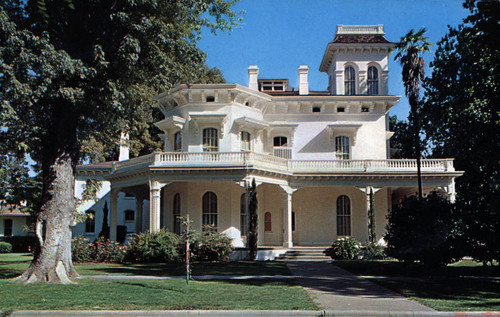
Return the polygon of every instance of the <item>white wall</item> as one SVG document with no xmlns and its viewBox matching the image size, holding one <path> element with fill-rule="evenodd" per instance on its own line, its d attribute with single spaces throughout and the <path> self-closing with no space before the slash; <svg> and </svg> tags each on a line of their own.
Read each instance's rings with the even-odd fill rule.
<svg viewBox="0 0 500 317">
<path fill-rule="evenodd" d="M 24 231 L 24 228 L 27 224 L 27 217 L 25 216 L 19 216 L 11 217 L 7 216 L 3 216 L 1 217 L 0 218 L 0 237 L 5 235 L 4 234 L 4 221 L 7 219 L 11 219 L 13 223 L 12 232 L 12 236 L 26 236 L 30 235 L 29 233 Z"/>
</svg>

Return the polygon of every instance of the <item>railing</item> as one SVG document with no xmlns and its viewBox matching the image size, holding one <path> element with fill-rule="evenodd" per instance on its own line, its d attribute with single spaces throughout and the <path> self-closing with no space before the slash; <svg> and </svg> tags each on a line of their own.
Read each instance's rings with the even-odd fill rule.
<svg viewBox="0 0 500 317">
<path fill-rule="evenodd" d="M 169 152 L 167 153 L 155 153 L 125 161 L 114 163 L 114 170 L 118 170 L 123 171 L 143 167 L 224 167 L 234 166 L 249 167 L 276 172 L 295 173 L 370 172 L 416 172 L 417 167 L 416 160 L 410 159 L 364 160 L 291 160 L 276 156 L 251 152 L 203 152 L 199 153 L 187 152 Z M 421 169 L 425 172 L 454 172 L 453 159 L 423 159 L 421 162 Z"/>
<path fill-rule="evenodd" d="M 384 34 L 382 25 L 364 26 L 354 26 L 338 25 L 337 28 L 337 35 L 342 34 Z"/>
<path fill-rule="evenodd" d="M 273 150 L 273 154 L 274 156 L 290 160 L 291 158 L 292 160 L 292 148 L 290 147 L 274 147 Z"/>
</svg>

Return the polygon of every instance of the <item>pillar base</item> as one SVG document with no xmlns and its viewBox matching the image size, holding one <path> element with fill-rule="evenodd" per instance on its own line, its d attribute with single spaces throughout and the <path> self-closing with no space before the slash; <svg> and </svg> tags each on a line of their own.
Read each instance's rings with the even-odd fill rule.
<svg viewBox="0 0 500 317">
<path fill-rule="evenodd" d="M 293 247 L 293 242 L 284 242 L 283 245 L 284 248 L 288 248 L 289 249 Z"/>
</svg>

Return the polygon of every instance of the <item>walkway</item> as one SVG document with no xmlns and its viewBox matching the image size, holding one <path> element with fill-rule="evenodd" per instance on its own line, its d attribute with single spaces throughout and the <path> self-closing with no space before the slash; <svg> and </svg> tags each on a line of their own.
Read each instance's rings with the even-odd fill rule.
<svg viewBox="0 0 500 317">
<path fill-rule="evenodd" d="M 423 314 L 437 312 L 432 309 L 410 300 L 392 291 L 382 287 L 361 277 L 356 276 L 327 262 L 287 262 L 288 267 L 297 278 L 300 283 L 308 292 L 319 307 L 323 310 L 331 312 L 346 313 L 345 315 L 351 315 L 347 312 L 355 313 L 353 312 L 369 315 L 372 313 L 392 315 L 405 312 L 406 313 L 414 312 Z"/>
</svg>

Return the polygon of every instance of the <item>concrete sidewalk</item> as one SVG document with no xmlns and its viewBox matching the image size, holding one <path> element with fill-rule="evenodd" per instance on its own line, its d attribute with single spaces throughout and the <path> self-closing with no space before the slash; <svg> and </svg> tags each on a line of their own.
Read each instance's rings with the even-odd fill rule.
<svg viewBox="0 0 500 317">
<path fill-rule="evenodd" d="M 323 310 L 330 312 L 338 312 L 342 315 L 349 316 L 348 312 L 357 313 L 359 317 L 364 311 L 367 317 L 375 312 L 387 316 L 399 315 L 403 316 L 403 313 L 417 313 L 422 314 L 427 313 L 436 313 L 436 311 L 418 303 L 410 300 L 392 291 L 382 287 L 361 277 L 354 275 L 327 262 L 288 262 L 287 265 L 299 282 L 308 292 L 319 307 Z"/>
</svg>

